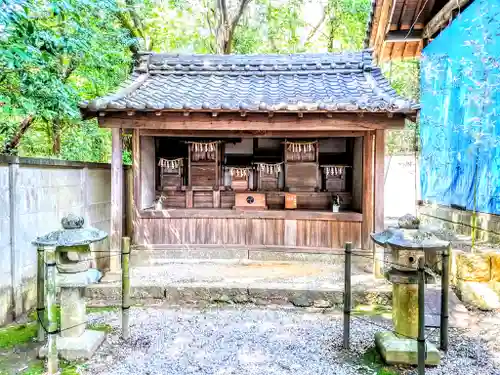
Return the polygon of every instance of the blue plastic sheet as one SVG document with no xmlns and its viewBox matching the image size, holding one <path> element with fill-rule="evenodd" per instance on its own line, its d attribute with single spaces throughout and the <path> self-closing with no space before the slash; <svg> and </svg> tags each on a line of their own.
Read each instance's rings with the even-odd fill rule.
<svg viewBox="0 0 500 375">
<path fill-rule="evenodd" d="M 434 40 L 423 51 L 421 70 L 421 112 L 420 116 L 421 164 L 420 178 L 422 199 L 446 205 L 455 205 L 480 212 L 500 214 L 500 0 L 476 0 L 462 13 Z"/>
</svg>

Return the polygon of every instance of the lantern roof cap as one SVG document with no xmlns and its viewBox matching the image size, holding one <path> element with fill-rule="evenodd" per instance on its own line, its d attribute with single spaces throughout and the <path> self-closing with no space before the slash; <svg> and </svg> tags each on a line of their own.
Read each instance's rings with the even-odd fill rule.
<svg viewBox="0 0 500 375">
<path fill-rule="evenodd" d="M 108 235 L 107 233 L 98 229 L 91 227 L 84 228 L 84 218 L 80 216 L 72 214 L 69 214 L 61 219 L 61 224 L 64 229 L 54 231 L 42 236 L 36 238 L 32 243 L 37 246 L 46 246 L 67 247 L 87 245 L 105 239 Z"/>
</svg>

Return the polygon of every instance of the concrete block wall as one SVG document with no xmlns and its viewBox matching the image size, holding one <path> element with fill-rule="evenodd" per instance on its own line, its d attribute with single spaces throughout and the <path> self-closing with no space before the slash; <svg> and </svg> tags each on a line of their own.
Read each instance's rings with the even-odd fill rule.
<svg viewBox="0 0 500 375">
<path fill-rule="evenodd" d="M 448 230 L 450 230 L 465 236 L 472 236 L 475 223 L 476 245 L 482 245 L 483 243 L 500 244 L 500 216 L 491 214 L 476 213 L 476 219 L 474 224 L 473 211 L 466 211 L 444 206 L 429 204 L 420 204 L 418 208 L 419 217 L 423 223 L 436 225 Z"/>
<path fill-rule="evenodd" d="M 5 321 L 5 317 L 9 316 L 12 297 L 11 281 L 12 277 L 11 271 L 10 234 L 10 206 L 9 183 L 9 166 L 6 164 L 0 164 L 0 324 Z"/>
<path fill-rule="evenodd" d="M 31 243 L 36 237 L 61 228 L 60 220 L 70 212 L 84 217 L 86 225 L 93 226 L 110 233 L 111 175 L 109 164 L 101 164 L 70 162 L 46 159 L 19 158 L 0 156 L 0 326 L 18 317 L 36 305 L 36 289 L 37 255 L 36 248 Z M 108 245 L 107 241 L 93 247 L 98 267 L 105 268 Z"/>
<path fill-rule="evenodd" d="M 110 234 L 111 216 L 111 174 L 109 169 L 91 169 L 87 168 L 82 171 L 87 174 L 83 178 L 87 187 L 85 193 L 85 215 L 86 221 L 89 225 L 104 231 Z M 103 270 L 109 267 L 108 254 L 105 252 L 109 250 L 109 238 L 106 238 L 105 240 L 92 245 L 97 268 Z"/>
</svg>

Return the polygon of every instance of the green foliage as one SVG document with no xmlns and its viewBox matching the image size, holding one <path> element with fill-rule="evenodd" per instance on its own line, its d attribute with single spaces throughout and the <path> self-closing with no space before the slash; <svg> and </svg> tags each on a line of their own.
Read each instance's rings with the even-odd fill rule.
<svg viewBox="0 0 500 375">
<path fill-rule="evenodd" d="M 212 53 L 217 50 L 214 20 L 221 2 L 214 0 L 29 0 L 0 0 L 0 129 L 0 152 L 10 152 L 25 156 L 42 156 L 84 161 L 109 162 L 111 138 L 110 131 L 99 128 L 95 119 L 83 120 L 77 103 L 110 93 L 128 77 L 138 51 L 145 50 L 186 53 Z M 230 50 L 234 53 L 291 53 L 362 49 L 371 0 L 249 0 L 235 26 Z M 413 98 L 418 98 L 418 63 L 406 62 L 393 65 L 390 71 L 392 81 L 398 91 Z M 229 15 L 234 15 L 241 0 L 227 0 Z M 131 151 L 127 147 L 124 152 L 124 162 L 131 163 Z"/>
<path fill-rule="evenodd" d="M 35 119 L 29 129 L 25 130 L 21 155 L 38 156 L 54 155 L 60 157 L 79 160 L 106 160 L 107 154 L 103 148 L 92 144 L 94 139 L 88 137 L 88 133 L 95 132 L 95 124 L 80 121 L 79 101 L 101 95 L 111 90 L 128 75 L 130 62 L 127 45 L 132 42 L 123 30 L 115 27 L 113 5 L 111 1 L 70 0 L 60 1 L 27 0 L 6 6 L 9 11 L 0 15 L 0 25 L 3 30 L 0 40 L 0 100 L 3 104 L 0 108 L 0 142 L 7 142 L 20 131 L 19 125 L 23 119 L 31 116 Z M 75 148 L 74 142 L 94 152 L 85 155 L 62 152 L 64 148 L 71 150 Z M 63 133 L 69 129 L 71 134 L 64 134 L 73 144 L 63 145 Z"/>
<path fill-rule="evenodd" d="M 326 44 L 329 51 L 348 50 L 358 50 L 362 48 L 365 37 L 368 17 L 371 7 L 371 1 L 367 0 L 328 0 L 325 10 L 327 27 Z"/>
<path fill-rule="evenodd" d="M 405 97 L 418 101 L 420 96 L 420 60 L 415 59 L 414 59 L 400 61 L 388 62 L 382 65 L 382 70 L 385 76 L 390 82 L 392 86 L 397 92 L 399 94 Z"/>
</svg>

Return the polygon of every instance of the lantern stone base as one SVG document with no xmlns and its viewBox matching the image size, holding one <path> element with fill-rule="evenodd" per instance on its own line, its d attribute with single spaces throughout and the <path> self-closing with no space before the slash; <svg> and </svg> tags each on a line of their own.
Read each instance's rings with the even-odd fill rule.
<svg viewBox="0 0 500 375">
<path fill-rule="evenodd" d="M 60 358 L 70 361 L 88 359 L 90 359 L 94 353 L 105 339 L 105 332 L 90 330 L 87 329 L 80 337 L 64 337 L 58 336 L 56 339 L 57 350 Z M 47 354 L 47 346 L 43 346 L 39 352 L 39 358 L 45 358 Z"/>
<path fill-rule="evenodd" d="M 417 341 L 414 339 L 401 338 L 390 332 L 379 332 L 375 334 L 375 340 L 376 346 L 385 362 L 388 364 L 396 364 L 417 365 L 418 351 Z M 428 342 L 426 343 L 427 353 L 426 365 L 433 366 L 439 365 L 440 361 L 440 354 L 436 346 Z"/>
</svg>

